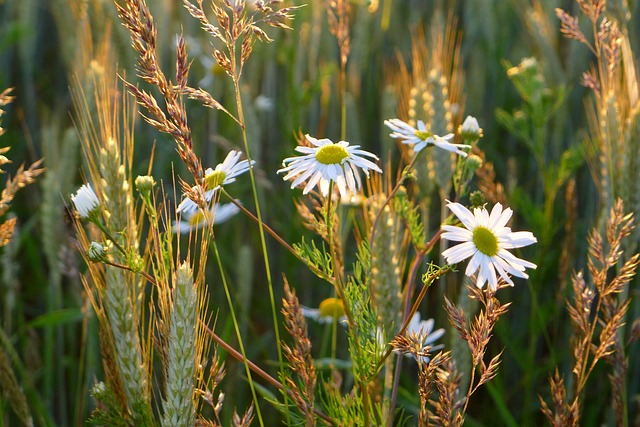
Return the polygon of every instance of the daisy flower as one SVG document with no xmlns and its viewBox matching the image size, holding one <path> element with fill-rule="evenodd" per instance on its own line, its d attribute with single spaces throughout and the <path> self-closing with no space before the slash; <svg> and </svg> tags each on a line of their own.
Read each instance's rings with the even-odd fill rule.
<svg viewBox="0 0 640 427">
<path fill-rule="evenodd" d="M 100 206 L 100 201 L 89 183 L 81 186 L 75 194 L 71 196 L 72 200 L 80 218 L 84 220 L 89 220 L 96 214 Z"/>
<path fill-rule="evenodd" d="M 444 335 L 445 330 L 441 328 L 434 330 L 434 319 L 430 318 L 426 320 L 421 320 L 421 316 L 419 312 L 416 312 L 411 319 L 407 327 L 406 332 L 407 335 L 415 337 L 421 340 L 423 351 L 426 347 L 430 347 L 430 352 L 438 350 L 444 347 L 444 344 L 433 345 L 436 341 Z M 430 359 L 424 355 L 422 358 L 423 362 L 428 363 Z M 409 358 L 412 356 L 409 352 L 404 355 Z"/>
<path fill-rule="evenodd" d="M 527 246 L 537 242 L 535 236 L 530 232 L 512 232 L 510 228 L 505 226 L 512 216 L 513 211 L 509 208 L 504 210 L 499 202 L 494 206 L 490 214 L 485 208 L 475 208 L 473 214 L 465 207 L 458 203 L 447 202 L 447 206 L 463 224 L 464 228 L 442 224 L 443 233 L 441 238 L 461 243 L 445 250 L 442 254 L 449 264 L 455 264 L 467 258 L 471 258 L 464 274 L 470 277 L 478 270 L 476 286 L 481 289 L 487 281 L 492 290 L 497 290 L 498 279 L 496 272 L 510 285 L 515 285 L 508 274 L 527 279 L 528 275 L 524 272 L 526 268 L 536 269 L 536 264 L 518 258 L 507 250 Z"/>
<path fill-rule="evenodd" d="M 209 220 L 213 220 L 215 224 L 223 223 L 239 212 L 240 208 L 232 203 L 226 204 L 216 204 L 210 209 L 205 212 L 201 210 L 197 210 L 183 213 L 180 221 L 174 221 L 172 225 L 173 231 L 180 234 L 187 234 L 208 224 Z"/>
<path fill-rule="evenodd" d="M 224 161 L 216 166 L 215 169 L 207 168 L 205 171 L 205 185 L 207 190 L 205 193 L 205 200 L 210 203 L 216 191 L 222 186 L 227 185 L 236 181 L 236 177 L 248 171 L 250 167 L 256 163 L 252 160 L 250 165 L 247 159 L 239 161 L 242 152 L 231 150 Z M 196 203 L 189 198 L 185 198 L 177 207 L 177 213 L 193 213 L 198 207 Z"/>
<path fill-rule="evenodd" d="M 454 134 L 450 133 L 443 136 L 439 136 L 432 133 L 427 130 L 424 122 L 420 120 L 417 123 L 418 127 L 417 129 L 410 125 L 396 118 L 385 120 L 384 124 L 392 130 L 391 137 L 401 139 L 403 144 L 411 145 L 415 144 L 413 148 L 415 152 L 419 152 L 430 144 L 434 145 L 440 148 L 460 155 L 466 157 L 467 153 L 461 150 L 461 148 L 471 148 L 471 145 L 459 144 L 453 144 L 449 142 L 453 139 Z"/>
<path fill-rule="evenodd" d="M 430 318 L 426 320 L 421 320 L 421 316 L 419 312 L 416 312 L 411 319 L 407 327 L 406 332 L 408 334 L 423 334 L 427 336 L 424 342 L 425 347 L 433 343 L 443 336 L 445 331 L 441 328 L 434 330 L 434 319 Z M 431 346 L 432 350 L 443 348 L 443 345 L 438 345 L 436 346 Z"/>
<path fill-rule="evenodd" d="M 416 312 L 411 319 L 404 334 L 422 350 L 426 349 L 428 346 L 430 352 L 441 349 L 445 346 L 441 344 L 435 345 L 432 345 L 444 335 L 445 330 L 441 328 L 434 330 L 434 319 L 421 320 L 421 316 L 419 312 Z M 383 341 L 381 328 L 378 328 L 378 340 L 381 345 L 387 345 Z M 413 357 L 412 352 L 406 352 L 403 354 L 407 357 Z M 422 360 L 428 364 L 429 358 L 425 356 L 422 356 Z"/>
<path fill-rule="evenodd" d="M 318 309 L 309 308 L 304 306 L 300 307 L 304 316 L 315 320 L 320 323 L 331 323 L 337 320 L 342 324 L 346 326 L 347 320 L 343 303 L 339 298 L 332 298 L 334 297 L 325 299 L 321 302 Z"/>
<path fill-rule="evenodd" d="M 294 179 L 290 188 L 294 188 L 308 179 L 302 194 L 308 194 L 319 183 L 321 194 L 326 197 L 329 192 L 329 185 L 332 180 L 337 184 L 342 197 L 355 195 L 362 186 L 358 168 L 363 170 L 368 178 L 370 169 L 382 174 L 381 169 L 373 162 L 364 157 L 368 157 L 378 161 L 378 156 L 363 150 L 359 150 L 359 146 L 349 146 L 349 142 L 341 141 L 334 143 L 328 139 L 317 139 L 305 134 L 306 138 L 314 147 L 298 146 L 295 150 L 305 155 L 301 156 L 283 159 L 283 168 L 276 173 L 286 172 L 284 180 Z"/>
</svg>

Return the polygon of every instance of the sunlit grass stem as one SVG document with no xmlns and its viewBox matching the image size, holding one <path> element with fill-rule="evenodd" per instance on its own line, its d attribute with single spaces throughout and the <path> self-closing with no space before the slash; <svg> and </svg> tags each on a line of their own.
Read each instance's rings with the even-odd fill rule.
<svg viewBox="0 0 640 427">
<path fill-rule="evenodd" d="M 265 273 L 268 285 L 269 297 L 274 328 L 279 367 L 281 374 L 284 375 L 285 367 L 282 353 L 280 333 L 274 294 L 272 276 L 263 223 L 262 216 L 254 170 L 252 165 L 244 115 L 239 84 L 239 74 L 233 78 L 236 102 L 238 113 L 238 120 L 240 121 L 245 152 L 250 165 L 249 170 L 252 191 L 258 222 L 262 253 L 265 266 Z M 287 420 L 290 419 L 288 405 L 285 401 Z M 233 62 L 235 62 L 235 52 L 231 56 Z M 235 64 L 233 64 L 234 70 L 236 70 Z M 285 393 L 285 400 L 288 398 Z"/>
</svg>

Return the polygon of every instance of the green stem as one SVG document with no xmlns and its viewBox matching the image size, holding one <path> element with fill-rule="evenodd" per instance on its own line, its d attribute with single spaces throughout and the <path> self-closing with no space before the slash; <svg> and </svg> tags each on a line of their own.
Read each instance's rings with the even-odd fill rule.
<svg viewBox="0 0 640 427">
<path fill-rule="evenodd" d="M 113 237 L 109 231 L 103 224 L 96 220 L 97 221 L 92 221 L 105 235 L 109 240 L 113 242 L 117 249 L 124 255 L 126 260 L 128 254 L 127 253 L 123 247 L 119 244 L 117 240 L 113 238 Z"/>
<path fill-rule="evenodd" d="M 278 360 L 280 372 L 284 378 L 285 372 L 277 314 L 273 286 L 272 276 L 270 268 L 269 257 L 266 245 L 266 241 L 264 227 L 258 194 L 254 170 L 251 159 L 241 96 L 239 82 L 241 70 L 237 72 L 235 49 L 235 43 L 230 45 L 232 66 L 235 74 L 233 78 L 234 89 L 238 114 L 238 119 L 241 124 L 243 142 L 246 156 L 250 166 L 249 171 L 250 178 L 253 197 L 256 208 L 256 213 L 258 221 L 262 253 L 265 265 L 265 273 L 268 284 L 268 288 L 277 350 Z M 287 422 L 289 423 L 290 419 L 288 399 L 288 394 L 284 393 Z"/>
<path fill-rule="evenodd" d="M 329 192 L 327 196 L 325 219 L 325 224 L 327 231 L 327 239 L 329 244 L 331 261 L 333 267 L 334 283 L 336 292 L 338 296 L 343 303 L 349 326 L 353 328 L 354 322 L 352 313 L 344 292 L 342 270 L 342 263 L 338 262 L 334 239 L 333 226 L 333 214 L 332 199 L 334 182 L 332 180 L 329 185 Z M 367 388 L 367 383 L 361 380 L 359 380 L 362 395 L 364 427 L 369 425 L 369 408 Z"/>
<path fill-rule="evenodd" d="M 264 426 L 260 408 L 251 374 L 251 372 L 246 355 L 241 334 L 237 320 L 227 281 L 224 272 L 216 240 L 213 238 L 213 246 L 216 259 L 222 280 L 225 293 L 229 307 L 239 347 L 252 395 L 258 417 L 259 422 L 261 426 Z"/>
<path fill-rule="evenodd" d="M 340 75 L 342 91 L 341 96 L 341 140 L 345 141 L 346 137 L 346 123 L 347 119 L 346 96 L 346 64 L 343 63 L 341 67 L 341 71 Z"/>
<path fill-rule="evenodd" d="M 347 302 L 344 292 L 342 272 L 342 264 L 338 262 L 333 233 L 332 206 L 332 201 L 331 197 L 333 193 L 333 181 L 331 181 L 329 185 L 329 192 L 327 196 L 325 218 L 324 218 L 327 231 L 327 240 L 329 245 L 331 261 L 333 273 L 333 281 L 334 287 L 338 296 L 343 303 L 349 326 L 354 325 L 351 310 Z"/>
</svg>

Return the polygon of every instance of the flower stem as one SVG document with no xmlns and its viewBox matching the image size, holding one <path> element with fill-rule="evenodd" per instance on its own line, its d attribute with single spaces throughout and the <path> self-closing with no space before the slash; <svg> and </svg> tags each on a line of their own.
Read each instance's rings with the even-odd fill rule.
<svg viewBox="0 0 640 427">
<path fill-rule="evenodd" d="M 230 44 L 232 66 L 234 71 L 233 81 L 238 117 L 241 126 L 243 142 L 246 156 L 249 163 L 249 172 L 253 197 L 256 208 L 263 259 L 265 264 L 265 273 L 268 285 L 269 296 L 275 336 L 280 373 L 284 378 L 285 374 L 277 314 L 274 295 L 272 276 L 270 268 L 269 257 L 266 245 L 266 241 L 262 216 L 259 200 L 255 175 L 249 148 L 247 133 L 239 82 L 241 71 L 237 66 L 236 61 L 235 43 Z M 290 419 L 288 400 L 288 396 L 285 392 L 285 405 L 284 403 L 288 423 Z"/>
</svg>

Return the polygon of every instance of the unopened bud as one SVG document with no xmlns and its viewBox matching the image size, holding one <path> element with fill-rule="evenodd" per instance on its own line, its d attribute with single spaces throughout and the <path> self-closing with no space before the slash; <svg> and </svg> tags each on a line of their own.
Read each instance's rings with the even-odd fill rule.
<svg viewBox="0 0 640 427">
<path fill-rule="evenodd" d="M 94 241 L 90 245 L 87 251 L 87 255 L 88 259 L 92 262 L 99 262 L 104 260 L 106 256 L 106 250 L 103 245 L 99 243 Z"/>
<path fill-rule="evenodd" d="M 479 126 L 478 122 L 476 118 L 472 116 L 467 116 L 462 124 L 458 129 L 458 133 L 466 140 L 473 141 L 477 140 L 483 136 L 483 130 Z"/>
<path fill-rule="evenodd" d="M 148 197 L 156 183 L 153 177 L 148 175 L 143 176 L 137 176 L 135 180 L 135 184 L 137 189 L 143 197 Z"/>
</svg>

